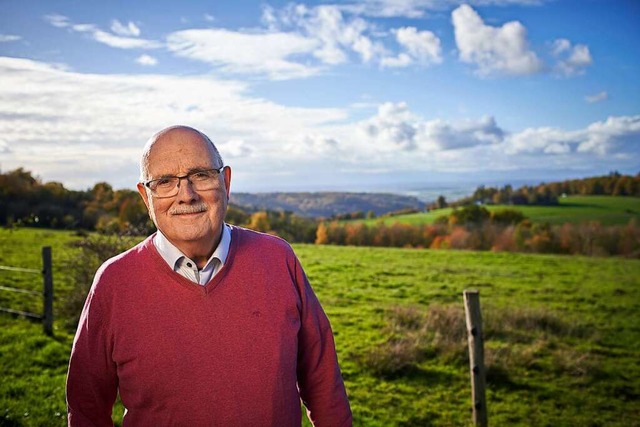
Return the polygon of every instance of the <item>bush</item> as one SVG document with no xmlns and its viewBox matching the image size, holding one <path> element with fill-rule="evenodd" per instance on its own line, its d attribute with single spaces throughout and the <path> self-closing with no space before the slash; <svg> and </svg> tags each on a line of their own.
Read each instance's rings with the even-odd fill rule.
<svg viewBox="0 0 640 427">
<path fill-rule="evenodd" d="M 75 331 L 87 295 L 92 284 L 95 273 L 103 262 L 133 246 L 134 242 L 131 238 L 118 235 L 93 235 L 79 241 L 70 242 L 70 246 L 80 249 L 78 255 L 64 261 L 65 267 L 71 274 L 73 284 L 71 292 L 65 296 L 61 312 L 62 317 L 66 319 L 64 327 L 71 332 Z"/>
<path fill-rule="evenodd" d="M 527 369 L 539 362 L 540 355 L 548 355 L 559 363 L 557 369 L 573 376 L 585 375 L 583 371 L 598 372 L 598 363 L 590 353 L 559 344 L 566 338 L 593 339 L 591 329 L 563 319 L 559 314 L 547 309 L 522 309 L 486 307 L 484 311 L 483 327 L 485 343 L 485 362 L 489 378 L 507 384 L 509 380 L 509 373 L 514 370 Z M 386 314 L 386 322 L 383 332 L 387 339 L 366 352 L 362 360 L 365 367 L 373 374 L 385 378 L 393 378 L 404 375 L 411 375 L 420 370 L 420 365 L 431 357 L 440 357 L 461 367 L 468 362 L 468 352 L 466 319 L 462 304 L 432 304 L 426 309 L 416 305 L 390 307 Z"/>
<path fill-rule="evenodd" d="M 431 355 L 437 354 L 448 359 L 464 360 L 466 353 L 466 329 L 464 312 L 460 306 L 432 304 L 426 311 L 419 306 L 395 306 L 390 308 L 387 313 L 387 319 L 384 331 L 387 336 L 385 341 L 370 349 L 363 358 L 365 366 L 375 375 L 387 378 L 392 378 L 419 370 L 419 365 Z"/>
</svg>

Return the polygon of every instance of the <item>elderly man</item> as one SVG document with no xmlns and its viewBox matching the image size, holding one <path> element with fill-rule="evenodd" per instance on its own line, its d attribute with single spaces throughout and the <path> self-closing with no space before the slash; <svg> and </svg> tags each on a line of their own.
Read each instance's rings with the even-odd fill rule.
<svg viewBox="0 0 640 427">
<path fill-rule="evenodd" d="M 137 187 L 159 232 L 124 253 L 109 260 L 99 268 L 85 304 L 71 352 L 67 383 L 68 422 L 72 426 L 112 426 L 112 409 L 118 391 L 125 409 L 123 426 L 301 426 L 301 399 L 315 426 L 349 426 L 353 422 L 337 359 L 331 329 L 327 319 L 291 247 L 281 239 L 224 224 L 230 188 L 231 170 L 223 162 L 215 146 L 203 133 L 189 127 L 177 126 L 162 130 L 147 142 L 141 162 L 141 182 Z"/>
</svg>

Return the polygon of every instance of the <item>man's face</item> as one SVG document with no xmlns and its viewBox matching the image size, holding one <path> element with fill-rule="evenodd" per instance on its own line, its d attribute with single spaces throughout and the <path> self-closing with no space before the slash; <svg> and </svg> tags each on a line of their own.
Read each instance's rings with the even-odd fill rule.
<svg viewBox="0 0 640 427">
<path fill-rule="evenodd" d="M 230 168 L 225 168 L 223 173 L 217 179 L 217 184 L 214 189 L 197 192 L 185 178 L 180 181 L 178 195 L 166 198 L 159 198 L 152 195 L 142 184 L 138 184 L 138 189 L 157 228 L 177 247 L 185 252 L 194 245 L 213 245 L 220 236 L 227 207 L 230 184 Z M 147 167 L 147 179 L 151 180 L 168 175 L 183 176 L 195 170 L 218 168 L 223 165 L 215 164 L 210 144 L 194 131 L 185 129 L 173 129 L 160 136 L 150 149 Z"/>
</svg>

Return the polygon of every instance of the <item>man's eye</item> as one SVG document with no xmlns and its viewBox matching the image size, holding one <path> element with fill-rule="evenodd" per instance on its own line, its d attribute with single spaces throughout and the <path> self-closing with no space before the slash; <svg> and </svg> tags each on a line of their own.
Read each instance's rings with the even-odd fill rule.
<svg viewBox="0 0 640 427">
<path fill-rule="evenodd" d="M 191 175 L 191 178 L 195 180 L 206 180 L 210 178 L 210 174 L 208 172 L 204 171 L 198 171 L 200 172 L 196 172 Z"/>
<path fill-rule="evenodd" d="M 159 187 L 166 187 L 171 186 L 172 182 L 173 184 L 174 179 L 170 178 L 163 178 L 156 181 L 157 183 L 156 185 Z"/>
</svg>

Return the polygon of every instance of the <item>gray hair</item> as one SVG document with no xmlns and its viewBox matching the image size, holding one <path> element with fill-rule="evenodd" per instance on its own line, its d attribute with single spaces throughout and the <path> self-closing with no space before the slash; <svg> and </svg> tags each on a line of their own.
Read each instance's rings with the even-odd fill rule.
<svg viewBox="0 0 640 427">
<path fill-rule="evenodd" d="M 163 129 L 152 136 L 145 145 L 140 161 L 140 182 L 145 182 L 148 178 L 148 165 L 151 149 L 156 141 L 163 135 L 175 129 L 181 129 L 191 131 L 197 133 L 205 141 L 209 143 L 210 149 L 213 156 L 213 160 L 217 164 L 216 168 L 221 168 L 224 164 L 223 160 L 217 148 L 207 135 L 196 129 L 188 126 L 180 125 L 175 125 Z"/>
</svg>

